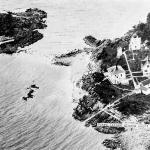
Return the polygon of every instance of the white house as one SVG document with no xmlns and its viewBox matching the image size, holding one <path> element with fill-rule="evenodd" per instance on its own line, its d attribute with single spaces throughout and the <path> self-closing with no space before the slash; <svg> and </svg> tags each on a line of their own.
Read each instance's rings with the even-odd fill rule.
<svg viewBox="0 0 150 150">
<path fill-rule="evenodd" d="M 129 84 L 129 82 L 127 78 L 126 77 L 126 73 L 124 69 L 119 65 L 117 66 L 113 66 L 107 69 L 108 72 L 104 73 L 113 84 L 121 84 L 119 83 L 124 84 Z"/>
<path fill-rule="evenodd" d="M 140 83 L 142 93 L 146 95 L 149 95 L 150 93 L 150 79 L 147 79 L 143 81 Z"/>
<path fill-rule="evenodd" d="M 148 57 L 148 55 L 143 61 L 141 65 L 141 69 L 143 73 L 143 76 L 150 77 L 150 61 Z"/>
<path fill-rule="evenodd" d="M 130 40 L 129 46 L 129 50 L 137 50 L 141 49 L 141 38 L 139 37 L 135 34 L 133 34 Z"/>
<path fill-rule="evenodd" d="M 117 50 L 117 58 L 120 58 L 123 53 L 122 52 L 122 47 L 118 47 Z"/>
</svg>

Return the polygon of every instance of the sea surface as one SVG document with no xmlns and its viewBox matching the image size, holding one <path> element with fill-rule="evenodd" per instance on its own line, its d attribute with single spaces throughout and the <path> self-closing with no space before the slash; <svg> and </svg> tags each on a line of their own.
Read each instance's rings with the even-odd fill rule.
<svg viewBox="0 0 150 150">
<path fill-rule="evenodd" d="M 0 150 L 105 150 L 101 143 L 108 135 L 101 134 L 95 131 L 91 128 L 84 127 L 84 124 L 74 120 L 72 117 L 73 106 L 72 101 L 72 84 L 71 80 L 72 76 L 79 73 L 75 71 L 77 66 L 69 67 L 64 67 L 52 66 L 49 59 L 42 56 L 46 54 L 48 56 L 55 54 L 63 53 L 67 51 L 84 47 L 85 45 L 82 39 L 86 35 L 91 34 L 99 38 L 111 38 L 119 36 L 123 34 L 135 24 L 141 21 L 145 21 L 147 13 L 150 11 L 150 6 L 147 0 L 136 1 L 108 0 L 44 0 L 0 0 L 0 10 L 10 10 L 19 11 L 27 8 L 36 7 L 45 10 L 48 14 L 48 28 L 43 31 L 44 37 L 42 40 L 27 48 L 38 53 L 38 55 L 22 54 L 10 56 L 4 55 L 0 55 Z M 34 98 L 27 101 L 23 101 L 22 97 L 27 95 L 28 90 L 27 89 L 31 84 L 35 84 L 40 88 L 35 90 Z M 71 73 L 73 69 L 75 73 Z"/>
</svg>

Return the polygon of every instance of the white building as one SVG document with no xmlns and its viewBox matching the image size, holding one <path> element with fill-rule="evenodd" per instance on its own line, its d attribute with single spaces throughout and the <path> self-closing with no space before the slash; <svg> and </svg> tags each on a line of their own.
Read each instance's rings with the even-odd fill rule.
<svg viewBox="0 0 150 150">
<path fill-rule="evenodd" d="M 118 47 L 117 50 L 117 58 L 120 58 L 123 53 L 122 52 L 122 47 Z"/>
<path fill-rule="evenodd" d="M 143 61 L 141 65 L 141 69 L 143 73 L 143 76 L 150 77 L 150 61 L 148 57 L 148 55 Z"/>
<path fill-rule="evenodd" d="M 131 37 L 129 45 L 129 50 L 137 50 L 141 49 L 141 38 L 139 37 L 135 34 Z"/>
<path fill-rule="evenodd" d="M 113 66 L 107 69 L 109 71 L 105 73 L 104 73 L 113 84 L 121 84 L 119 83 L 124 84 L 129 84 L 129 82 L 127 78 L 126 77 L 126 73 L 124 69 L 119 65 L 120 66 Z"/>
<path fill-rule="evenodd" d="M 146 95 L 149 95 L 150 93 L 150 79 L 146 79 L 148 80 L 144 80 L 144 81 L 140 83 L 142 93 Z"/>
</svg>

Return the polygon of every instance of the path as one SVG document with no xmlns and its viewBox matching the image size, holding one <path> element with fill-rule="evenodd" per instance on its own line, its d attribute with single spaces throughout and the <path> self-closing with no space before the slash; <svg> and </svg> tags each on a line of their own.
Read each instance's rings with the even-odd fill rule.
<svg viewBox="0 0 150 150">
<path fill-rule="evenodd" d="M 134 80 L 134 76 L 133 78 L 132 72 L 129 65 L 126 54 L 125 52 L 127 51 L 123 52 L 123 54 L 125 57 L 126 62 L 131 76 L 135 89 L 137 85 L 135 81 Z"/>
<path fill-rule="evenodd" d="M 95 114 L 94 114 L 84 121 L 84 122 L 88 121 L 94 117 L 102 112 L 106 111 L 105 110 L 114 106 L 117 104 L 118 104 L 119 101 L 124 98 L 133 94 L 134 94 L 134 91 L 133 91 L 129 93 L 120 98 L 119 98 L 116 100 L 111 104 L 109 104 L 101 110 Z"/>
<path fill-rule="evenodd" d="M 11 40 L 2 41 L 1 40 L 0 45 L 3 44 L 8 43 L 14 41 L 14 39 L 9 39 Z"/>
</svg>

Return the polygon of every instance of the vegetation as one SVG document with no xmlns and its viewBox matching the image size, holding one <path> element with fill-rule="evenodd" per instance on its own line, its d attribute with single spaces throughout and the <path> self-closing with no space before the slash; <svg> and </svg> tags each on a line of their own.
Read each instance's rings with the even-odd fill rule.
<svg viewBox="0 0 150 150">
<path fill-rule="evenodd" d="M 103 41 L 99 40 L 98 40 L 94 37 L 90 35 L 87 36 L 83 39 L 87 45 L 94 47 L 97 47 L 102 44 L 100 43 Z"/>
<path fill-rule="evenodd" d="M 107 67 L 113 66 L 117 64 L 118 64 L 122 65 L 126 63 L 124 63 L 124 59 L 123 57 L 119 58 L 115 57 L 117 56 L 117 49 L 118 47 L 122 47 L 123 51 L 127 50 L 129 46 L 129 42 L 131 38 L 131 37 L 135 32 L 140 38 L 141 36 L 142 43 L 144 43 L 148 46 L 150 46 L 150 12 L 147 16 L 147 22 L 145 23 L 140 23 L 137 25 L 133 26 L 133 28 L 126 33 L 123 37 L 114 39 L 114 40 L 107 39 L 101 40 L 101 44 L 100 45 L 97 49 L 93 50 L 93 55 L 92 57 L 95 62 L 96 62 L 100 60 L 104 63 L 101 63 L 101 69 L 105 71 Z M 133 67 L 131 68 L 135 68 L 139 69 L 139 62 L 138 64 L 139 59 L 137 56 L 136 59 L 133 63 L 133 65 L 131 64 Z M 143 56 L 145 52 L 142 51 L 143 55 L 140 56 Z M 123 66 L 126 68 L 127 68 L 127 66 Z M 131 53 L 130 56 L 132 57 Z"/>
<path fill-rule="evenodd" d="M 107 139 L 103 141 L 103 145 L 107 147 L 108 148 L 112 149 L 113 150 L 121 147 L 121 143 L 117 140 L 111 139 Z"/>
<path fill-rule="evenodd" d="M 144 114 L 148 109 L 149 111 L 150 105 L 150 100 L 149 102 L 150 96 L 148 95 L 140 94 L 137 94 L 133 95 L 123 99 L 119 105 L 117 107 L 118 111 L 119 111 L 123 114 L 127 116 L 132 115 L 140 115 Z"/>
<path fill-rule="evenodd" d="M 78 118 L 80 120 L 84 120 L 90 116 L 95 110 L 93 109 L 96 103 L 99 102 L 103 104 L 104 105 L 106 105 L 112 102 L 118 97 L 121 95 L 121 91 L 112 86 L 110 82 L 107 80 L 105 79 L 104 81 L 104 77 L 103 73 L 97 72 L 93 72 L 95 73 L 89 73 L 88 75 L 84 75 L 82 78 L 82 87 L 81 85 L 82 90 L 84 90 L 88 92 L 88 95 L 83 96 L 79 101 L 77 108 L 74 109 L 73 117 L 76 119 Z"/>
</svg>

